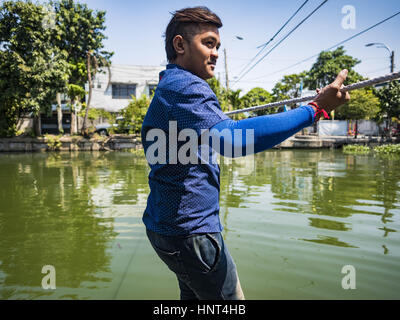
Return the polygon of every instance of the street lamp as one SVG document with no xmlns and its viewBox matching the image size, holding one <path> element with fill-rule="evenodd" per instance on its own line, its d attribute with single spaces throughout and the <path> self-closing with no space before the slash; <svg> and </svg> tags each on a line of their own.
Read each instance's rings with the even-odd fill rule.
<svg viewBox="0 0 400 320">
<path fill-rule="evenodd" d="M 390 55 L 390 72 L 393 73 L 394 71 L 394 51 L 391 50 L 388 46 L 383 43 L 369 43 L 364 46 L 368 47 L 373 46 L 377 46 L 379 48 L 384 48 L 388 50 Z"/>
</svg>

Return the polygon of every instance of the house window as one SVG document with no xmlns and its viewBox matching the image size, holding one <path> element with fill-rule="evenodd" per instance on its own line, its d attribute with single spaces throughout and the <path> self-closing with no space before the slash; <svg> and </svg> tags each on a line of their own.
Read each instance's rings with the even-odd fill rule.
<svg viewBox="0 0 400 320">
<path fill-rule="evenodd" d="M 112 84 L 112 98 L 115 99 L 131 99 L 131 95 L 136 96 L 136 84 Z"/>
<path fill-rule="evenodd" d="M 156 89 L 157 85 L 153 84 L 150 84 L 148 85 L 149 89 L 149 96 L 152 96 L 154 93 Z"/>
</svg>

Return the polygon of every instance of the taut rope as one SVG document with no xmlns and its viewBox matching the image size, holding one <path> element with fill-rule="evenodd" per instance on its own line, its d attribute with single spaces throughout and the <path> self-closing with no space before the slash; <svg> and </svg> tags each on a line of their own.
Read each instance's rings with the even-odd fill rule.
<svg viewBox="0 0 400 320">
<path fill-rule="evenodd" d="M 268 108 L 280 106 L 288 104 L 292 104 L 301 102 L 310 101 L 314 100 L 318 95 L 314 95 L 312 96 L 308 96 L 297 98 L 284 100 L 263 105 L 227 112 L 224 114 L 228 115 L 245 112 L 260 110 Z M 378 77 L 368 80 L 363 81 L 346 86 L 341 89 L 342 92 L 344 92 L 362 88 L 373 85 L 389 81 L 392 81 L 400 78 L 400 72 L 396 72 L 384 76 Z"/>
</svg>

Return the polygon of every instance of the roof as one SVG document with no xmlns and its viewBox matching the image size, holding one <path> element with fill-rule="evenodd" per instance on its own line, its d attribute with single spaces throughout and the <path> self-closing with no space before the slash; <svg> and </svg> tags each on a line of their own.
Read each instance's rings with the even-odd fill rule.
<svg viewBox="0 0 400 320">
<path fill-rule="evenodd" d="M 158 76 L 161 71 L 165 70 L 165 66 L 149 66 L 127 65 L 115 65 L 113 64 L 110 66 L 111 70 L 111 83 L 135 83 L 139 82 L 154 83 L 154 84 L 158 83 Z M 108 68 L 102 68 L 100 69 L 108 74 Z"/>
</svg>

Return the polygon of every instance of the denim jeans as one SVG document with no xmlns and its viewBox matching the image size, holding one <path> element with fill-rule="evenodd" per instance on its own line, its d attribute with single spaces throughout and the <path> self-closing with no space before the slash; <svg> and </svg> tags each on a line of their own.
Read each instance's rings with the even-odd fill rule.
<svg viewBox="0 0 400 320">
<path fill-rule="evenodd" d="M 153 232 L 147 229 L 147 235 L 154 249 L 160 258 L 177 277 L 180 289 L 180 296 L 181 300 L 244 300 L 244 296 L 240 284 L 237 272 L 236 266 L 227 248 L 224 243 L 221 233 L 195 234 L 183 237 L 164 236 Z"/>
</svg>

